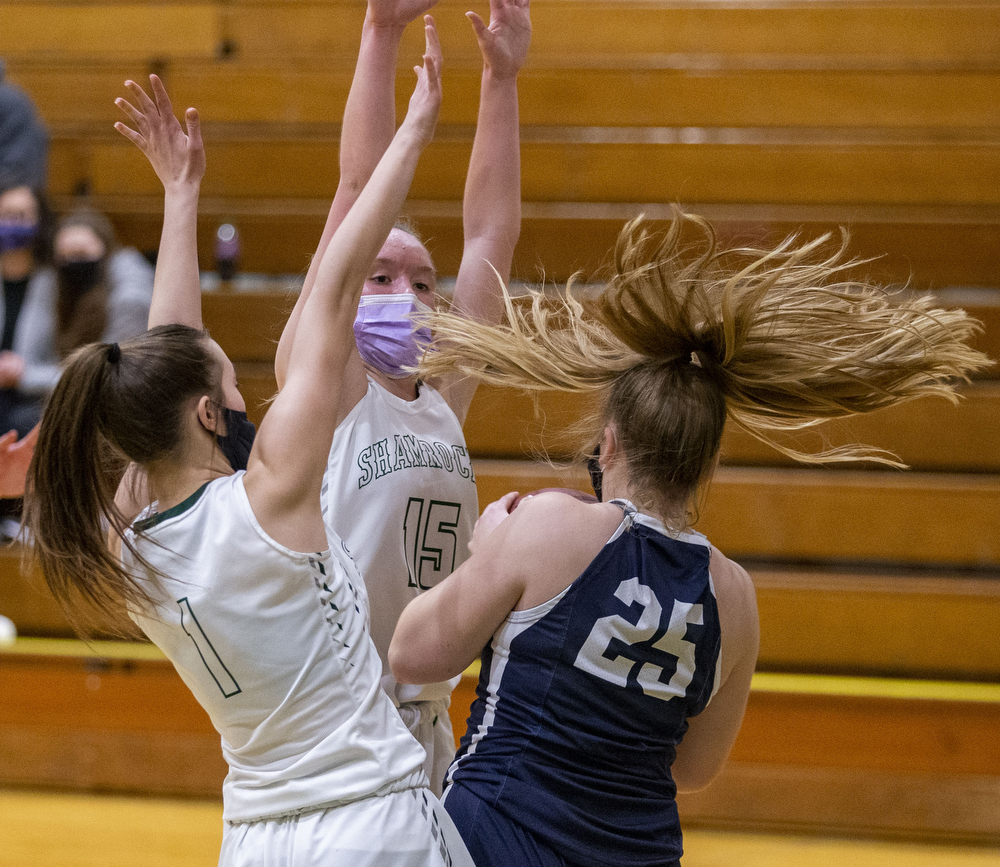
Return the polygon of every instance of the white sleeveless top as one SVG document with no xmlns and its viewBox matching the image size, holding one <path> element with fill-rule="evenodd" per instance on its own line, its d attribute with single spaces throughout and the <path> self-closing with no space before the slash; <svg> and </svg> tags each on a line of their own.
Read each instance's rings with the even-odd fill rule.
<svg viewBox="0 0 1000 867">
<path fill-rule="evenodd" d="M 424 589 L 436 585 L 469 557 L 468 545 L 479 512 L 474 474 L 459 421 L 439 392 L 422 383 L 416 401 L 406 401 L 391 394 L 369 378 L 368 392 L 336 429 L 323 488 L 322 499 L 324 519 L 331 537 L 342 537 L 363 575 L 371 605 L 371 635 L 383 664 L 383 686 L 397 703 L 434 700 L 450 696 L 455 681 L 421 686 L 396 684 L 386 661 L 389 644 L 402 609 Z"/>
<path fill-rule="evenodd" d="M 293 552 L 271 539 L 258 524 L 244 490 L 243 471 L 208 483 L 182 503 L 162 513 L 141 515 L 127 534 L 143 558 L 165 578 L 150 574 L 123 545 L 123 565 L 151 587 L 159 606 L 152 612 L 133 612 L 133 619 L 168 657 L 222 736 L 222 749 L 230 769 L 223 786 L 224 820 L 238 822 L 296 813 L 425 784 L 422 751 L 379 686 L 380 665 L 367 631 L 364 592 L 357 569 L 338 543 L 332 550 L 315 554 Z"/>
</svg>

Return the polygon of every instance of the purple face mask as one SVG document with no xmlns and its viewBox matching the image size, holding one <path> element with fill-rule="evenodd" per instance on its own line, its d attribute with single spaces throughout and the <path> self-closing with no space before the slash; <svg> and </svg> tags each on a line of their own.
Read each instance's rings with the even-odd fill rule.
<svg viewBox="0 0 1000 867">
<path fill-rule="evenodd" d="M 419 325 L 409 318 L 414 313 L 430 313 L 431 309 L 417 299 L 414 294 L 402 294 L 362 295 L 354 325 L 354 334 L 359 353 L 365 363 L 394 379 L 403 378 L 412 375 L 412 371 L 404 370 L 415 366 L 423 349 L 432 340 L 429 327 Z"/>
<path fill-rule="evenodd" d="M 21 249 L 31 246 L 38 232 L 37 224 L 0 220 L 0 253 L 8 251 Z"/>
</svg>

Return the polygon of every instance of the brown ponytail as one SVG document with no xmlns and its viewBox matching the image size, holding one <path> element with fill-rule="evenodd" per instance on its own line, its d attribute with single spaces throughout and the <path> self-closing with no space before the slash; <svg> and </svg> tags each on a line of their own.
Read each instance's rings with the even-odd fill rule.
<svg viewBox="0 0 1000 867">
<path fill-rule="evenodd" d="M 81 600 L 113 619 L 120 618 L 123 606 L 147 606 L 152 600 L 150 589 L 137 583 L 107 547 L 108 527 L 122 538 L 127 522 L 115 504 L 115 492 L 130 461 L 144 468 L 175 453 L 182 440 L 185 404 L 193 397 L 217 393 L 220 376 L 219 364 L 210 351 L 205 333 L 185 326 L 162 326 L 121 344 L 89 344 L 72 354 L 44 413 L 26 487 L 25 521 L 33 537 L 33 553 L 52 592 L 65 608 L 75 626 L 81 623 L 74 603 Z"/>
</svg>

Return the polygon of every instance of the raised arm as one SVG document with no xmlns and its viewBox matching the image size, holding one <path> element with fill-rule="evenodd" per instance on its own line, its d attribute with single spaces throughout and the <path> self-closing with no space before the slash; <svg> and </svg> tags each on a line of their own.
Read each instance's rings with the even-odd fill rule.
<svg viewBox="0 0 1000 867">
<path fill-rule="evenodd" d="M 153 99 L 134 81 L 125 82 L 135 105 L 120 97 L 115 104 L 133 121 L 134 129 L 121 122 L 115 123 L 115 128 L 138 147 L 146 156 L 164 187 L 164 218 L 147 327 L 168 324 L 182 324 L 202 329 L 201 292 L 197 252 L 197 212 L 201 181 L 206 166 L 198 113 L 190 107 L 185 113 L 186 133 L 174 116 L 171 103 L 163 84 L 157 75 L 149 75 Z"/>
<path fill-rule="evenodd" d="M 247 491 L 259 522 L 277 540 L 294 547 L 306 527 L 315 525 L 323 532 L 318 493 L 337 422 L 343 370 L 354 348 L 353 323 L 364 281 L 405 200 L 421 152 L 432 136 L 440 103 L 440 49 L 431 17 L 424 17 L 427 44 L 423 68 L 417 68 L 417 83 L 404 121 L 364 189 L 334 235 L 319 264 L 312 290 L 305 302 L 289 353 L 284 386 L 267 414 L 256 439 L 246 477 Z"/>
<path fill-rule="evenodd" d="M 393 138 L 395 130 L 395 80 L 399 46 L 405 26 L 435 5 L 436 0 L 370 0 L 364 22 L 358 59 L 343 116 L 340 140 L 340 180 L 323 232 L 297 301 L 282 333 L 275 359 L 275 372 L 279 390 L 284 384 L 290 351 L 303 306 L 314 284 L 320 262 L 337 228 L 358 197 Z"/>
<path fill-rule="evenodd" d="M 488 27 L 474 11 L 467 13 L 479 43 L 484 62 L 477 127 L 464 193 L 463 212 L 464 249 L 454 292 L 453 309 L 470 317 L 489 322 L 498 322 L 503 311 L 498 276 L 505 283 L 509 280 L 513 254 L 520 232 L 521 210 L 518 95 L 517 76 L 526 58 L 531 36 L 529 0 L 490 0 L 490 21 Z M 456 375 L 436 383 L 460 421 L 464 421 L 477 384 L 474 379 Z"/>
</svg>

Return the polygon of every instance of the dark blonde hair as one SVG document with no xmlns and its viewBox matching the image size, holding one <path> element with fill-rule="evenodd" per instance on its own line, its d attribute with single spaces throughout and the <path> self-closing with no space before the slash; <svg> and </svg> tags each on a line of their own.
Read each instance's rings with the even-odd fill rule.
<svg viewBox="0 0 1000 867">
<path fill-rule="evenodd" d="M 719 249 L 712 226 L 702 218 L 677 212 L 665 234 L 654 236 L 641 218 L 627 224 L 617 239 L 612 278 L 596 297 L 579 299 L 571 283 L 557 296 L 533 290 L 526 304 L 515 303 L 505 291 L 507 322 L 495 327 L 443 312 L 428 317 L 436 338 L 421 362 L 420 375 L 431 378 L 458 369 L 494 384 L 601 394 L 599 414 L 590 420 L 590 444 L 605 424 L 613 424 L 627 461 L 631 488 L 663 516 L 684 523 L 695 490 L 711 474 L 726 419 L 797 460 L 815 463 L 865 459 L 901 466 L 896 457 L 858 444 L 813 454 L 797 451 L 772 439 L 772 432 L 800 429 L 827 419 L 870 411 L 934 393 L 955 400 L 955 384 L 989 360 L 966 344 L 980 326 L 963 311 L 935 308 L 930 297 L 905 294 L 894 296 L 879 287 L 843 276 L 856 263 L 846 259 L 846 232 L 837 245 L 827 236 L 805 244 L 791 237 L 773 249 Z"/>
<path fill-rule="evenodd" d="M 184 435 L 184 406 L 191 398 L 219 393 L 222 367 L 211 352 L 206 332 L 177 324 L 158 327 L 123 344 L 90 344 L 72 354 L 44 413 L 26 485 L 24 520 L 33 537 L 32 556 L 36 559 L 49 586 L 75 625 L 79 625 L 74 602 L 81 600 L 112 619 L 120 619 L 122 604 L 144 606 L 151 601 L 149 589 L 137 583 L 106 546 L 109 526 L 135 554 L 124 534 L 128 522 L 115 505 L 116 490 L 129 462 L 145 467 L 172 456 L 180 446 Z"/>
</svg>

